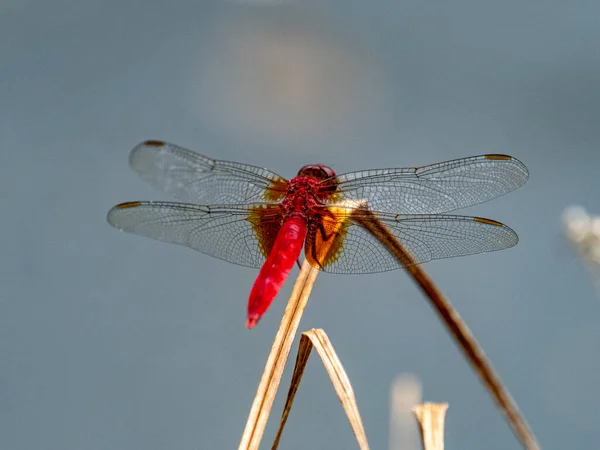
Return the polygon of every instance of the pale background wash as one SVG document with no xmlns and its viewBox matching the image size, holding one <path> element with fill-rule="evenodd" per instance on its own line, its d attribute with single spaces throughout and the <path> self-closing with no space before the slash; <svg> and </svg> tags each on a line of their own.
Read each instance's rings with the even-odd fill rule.
<svg viewBox="0 0 600 450">
<path fill-rule="evenodd" d="M 105 223 L 105 213 L 115 202 L 167 198 L 142 182 L 127 166 L 127 152 L 139 141 L 152 138 L 171 141 L 213 157 L 260 165 L 291 178 L 303 164 L 323 162 L 342 172 L 367 168 L 412 166 L 483 153 L 508 153 L 521 159 L 531 170 L 530 182 L 516 192 L 465 212 L 506 222 L 520 234 L 520 245 L 508 251 L 429 263 L 426 268 L 469 323 L 546 449 L 596 449 L 599 436 L 600 304 L 588 275 L 563 239 L 560 219 L 563 208 L 578 202 L 598 214 L 600 154 L 600 4 L 596 1 L 332 1 L 274 2 L 4 0 L 0 4 L 0 200 L 2 215 L 0 280 L 0 448 L 8 450 L 41 449 L 236 449 L 292 281 L 287 284 L 256 330 L 244 328 L 247 295 L 257 272 L 211 258 L 187 249 L 117 232 Z M 501 416 L 425 300 L 403 271 L 367 276 L 320 276 L 301 326 L 325 328 L 351 377 L 372 448 L 387 449 L 390 383 L 400 373 L 413 373 L 422 381 L 424 400 L 450 402 L 446 432 L 447 449 L 496 450 L 520 447 Z M 351 449 L 357 445 L 323 368 L 317 358 L 311 361 L 281 443 L 284 449 Z M 268 426 L 264 447 L 269 448 L 277 417 Z M 285 396 L 278 396 L 274 410 L 278 416 Z"/>
</svg>

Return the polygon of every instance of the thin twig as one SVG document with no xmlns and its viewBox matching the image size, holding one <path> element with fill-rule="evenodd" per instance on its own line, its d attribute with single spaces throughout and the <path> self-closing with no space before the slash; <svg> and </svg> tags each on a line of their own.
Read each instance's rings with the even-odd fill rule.
<svg viewBox="0 0 600 450">
<path fill-rule="evenodd" d="M 254 450 L 258 449 L 265 429 L 270 412 L 292 344 L 311 291 L 319 271 L 305 261 L 296 280 L 295 284 L 266 364 L 247 422 L 238 450 Z"/>
<path fill-rule="evenodd" d="M 502 384 L 500 379 L 493 369 L 485 354 L 466 324 L 454 308 L 423 269 L 417 264 L 412 256 L 382 222 L 378 220 L 376 214 L 366 209 L 361 209 L 352 213 L 352 219 L 361 225 L 382 243 L 398 260 L 402 264 L 431 302 L 441 319 L 457 342 L 474 369 L 505 416 L 515 434 L 527 450 L 538 450 L 539 446 L 533 433 L 507 390 Z"/>
<path fill-rule="evenodd" d="M 419 424 L 424 450 L 444 450 L 444 424 L 446 411 L 448 407 L 448 403 L 424 403 L 426 404 L 417 405 L 413 410 Z"/>
<path fill-rule="evenodd" d="M 277 450 L 284 428 L 313 346 L 315 347 L 327 371 L 335 390 L 348 418 L 360 449 L 365 450 L 369 449 L 368 443 L 352 386 L 346 373 L 325 331 L 321 329 L 312 329 L 303 333 L 300 341 L 296 363 L 285 406 L 282 415 L 278 431 L 271 450 Z"/>
</svg>

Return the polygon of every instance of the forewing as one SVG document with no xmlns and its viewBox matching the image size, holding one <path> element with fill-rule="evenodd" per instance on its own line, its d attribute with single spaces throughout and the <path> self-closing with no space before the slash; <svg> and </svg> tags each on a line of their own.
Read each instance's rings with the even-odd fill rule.
<svg viewBox="0 0 600 450">
<path fill-rule="evenodd" d="M 233 263 L 250 267 L 260 268 L 269 252 L 281 225 L 282 217 L 278 206 L 269 204 L 206 206 L 201 206 L 182 203 L 160 202 L 130 202 L 115 206 L 108 212 L 107 219 L 110 225 L 123 231 L 144 236 L 158 240 L 186 246 L 211 256 Z"/>
<path fill-rule="evenodd" d="M 278 175 L 263 168 L 233 162 L 214 160 L 173 144 L 161 141 L 146 141 L 136 146 L 131 152 L 129 158 L 130 166 L 143 180 L 183 201 L 204 204 L 234 204 L 264 202 L 275 202 L 281 200 L 286 193 L 287 181 Z"/>
<path fill-rule="evenodd" d="M 524 164 L 516 159 L 506 155 L 483 155 L 449 161 L 416 168 L 382 169 L 353 172 L 338 176 L 339 183 L 336 192 L 337 196 L 332 196 L 332 202 L 343 200 L 366 201 L 369 209 L 382 212 L 406 214 L 436 214 L 449 212 L 484 202 L 505 194 L 523 185 L 528 180 L 528 171 Z"/>
<path fill-rule="evenodd" d="M 311 264 L 327 272 L 348 274 L 371 273 L 383 272 L 404 267 L 412 263 L 400 263 L 375 236 L 361 225 L 360 215 L 365 213 L 363 220 L 372 220 L 375 214 L 380 222 L 403 246 L 412 256 L 414 264 L 418 264 L 437 259 L 469 255 L 499 250 L 517 245 L 518 237 L 512 229 L 496 221 L 475 217 L 448 215 L 395 215 L 354 210 L 355 217 L 350 214 L 337 216 L 337 228 L 330 224 L 328 228 L 335 231 L 334 241 L 329 244 L 330 251 L 318 251 L 323 235 L 321 227 L 316 223 L 310 227 L 307 237 L 306 250 L 307 258 Z M 330 222 L 334 219 L 328 218 Z"/>
</svg>

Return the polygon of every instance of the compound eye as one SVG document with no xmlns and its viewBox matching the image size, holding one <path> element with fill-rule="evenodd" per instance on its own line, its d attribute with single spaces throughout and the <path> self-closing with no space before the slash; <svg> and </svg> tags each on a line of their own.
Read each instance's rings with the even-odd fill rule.
<svg viewBox="0 0 600 450">
<path fill-rule="evenodd" d="M 325 166 L 321 166 L 321 169 L 324 174 L 324 179 L 329 178 L 335 177 L 336 176 L 334 170 L 329 167 Z"/>
<path fill-rule="evenodd" d="M 309 165 L 302 167 L 298 173 L 298 176 L 305 176 L 314 178 L 320 180 L 322 180 L 333 177 L 335 176 L 335 172 L 330 168 L 326 166 L 322 165 Z"/>
</svg>

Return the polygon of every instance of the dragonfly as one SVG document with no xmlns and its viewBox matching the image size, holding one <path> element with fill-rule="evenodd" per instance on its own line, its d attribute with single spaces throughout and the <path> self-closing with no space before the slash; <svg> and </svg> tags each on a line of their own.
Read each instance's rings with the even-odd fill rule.
<svg viewBox="0 0 600 450">
<path fill-rule="evenodd" d="M 330 167 L 320 164 L 307 165 L 301 168 L 296 177 L 288 180 L 269 170 L 251 165 L 211 159 L 179 146 L 164 141 L 150 140 L 138 144 L 129 155 L 129 165 L 142 179 L 174 197 L 178 202 L 154 201 L 132 201 L 115 205 L 107 214 L 108 223 L 119 230 L 188 247 L 208 255 L 239 265 L 260 269 L 248 299 L 246 327 L 253 328 L 271 305 L 304 249 L 304 260 L 322 271 L 341 274 L 361 274 L 383 272 L 434 260 L 506 249 L 517 244 L 518 236 L 512 229 L 494 220 L 446 213 L 484 202 L 505 194 L 523 185 L 529 177 L 526 165 L 511 156 L 499 154 L 480 155 L 419 167 L 364 170 L 337 175 Z M 363 225 L 365 220 L 378 220 L 399 240 L 412 257 L 409 263 L 400 261 Z"/>
</svg>

